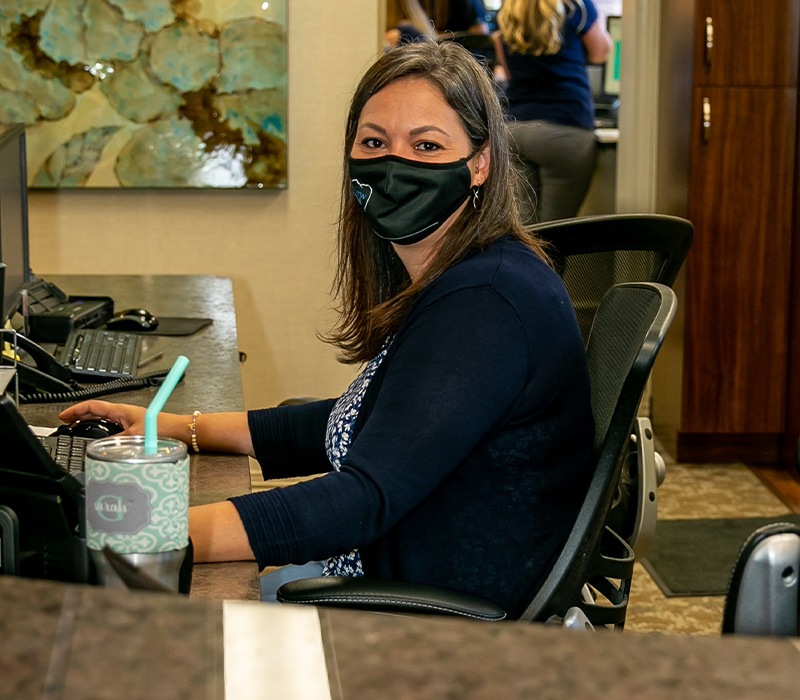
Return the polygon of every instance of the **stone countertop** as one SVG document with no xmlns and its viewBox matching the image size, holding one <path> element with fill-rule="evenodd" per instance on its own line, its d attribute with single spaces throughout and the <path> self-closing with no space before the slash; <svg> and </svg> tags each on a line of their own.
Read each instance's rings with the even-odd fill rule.
<svg viewBox="0 0 800 700">
<path fill-rule="evenodd" d="M 776 639 L 685 637 L 598 631 L 587 634 L 539 624 L 489 623 L 449 619 L 360 614 L 346 611 L 322 610 L 320 616 L 328 657 L 337 659 L 337 677 L 331 676 L 331 688 L 341 687 L 341 698 L 454 698 L 476 700 L 523 698 L 645 698 L 652 700 L 696 697 L 710 699 L 799 697 L 800 692 L 800 652 L 789 640 Z"/>
<path fill-rule="evenodd" d="M 583 633 L 539 625 L 476 622 L 435 617 L 405 617 L 327 609 L 318 612 L 331 698 L 338 700 L 373 698 L 454 698 L 475 700 L 601 697 L 746 699 L 797 697 L 800 684 L 800 651 L 790 639 L 680 637 L 609 632 Z M 154 593 L 118 591 L 0 576 L 0 695 L 18 700 L 55 697 L 68 699 L 223 698 L 225 689 L 224 604 Z M 282 639 L 276 631 L 288 618 L 307 619 L 310 608 L 243 602 L 259 617 L 252 641 L 264 658 L 280 653 Z M 256 697 L 269 697 L 274 678 L 265 670 L 252 679 Z M 306 667 L 313 656 L 300 650 L 295 656 L 298 673 L 311 672 Z"/>
<path fill-rule="evenodd" d="M 139 698 L 222 698 L 223 694 L 222 604 L 196 601 L 180 596 L 118 592 L 97 587 L 70 585 L 0 576 L 0 696 L 22 700 L 29 698 L 124 698 L 128 700 Z"/>
</svg>

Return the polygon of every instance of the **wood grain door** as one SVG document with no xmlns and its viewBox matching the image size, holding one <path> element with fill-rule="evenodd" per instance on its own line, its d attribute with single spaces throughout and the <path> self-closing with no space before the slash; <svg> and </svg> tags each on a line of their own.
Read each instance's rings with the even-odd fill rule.
<svg viewBox="0 0 800 700">
<path fill-rule="evenodd" d="M 800 0 L 696 0 L 694 81 L 695 85 L 759 86 L 793 86 L 797 84 L 798 66 L 798 49 L 800 21 Z"/>
<path fill-rule="evenodd" d="M 797 92 L 788 88 L 735 88 L 695 87 L 693 101 L 694 121 L 690 183 L 690 217 L 696 228 L 696 237 L 687 262 L 686 327 L 682 431 L 689 433 L 781 434 L 785 431 L 786 394 L 790 296 Z M 704 105 L 710 112 L 710 124 L 704 128 Z"/>
</svg>

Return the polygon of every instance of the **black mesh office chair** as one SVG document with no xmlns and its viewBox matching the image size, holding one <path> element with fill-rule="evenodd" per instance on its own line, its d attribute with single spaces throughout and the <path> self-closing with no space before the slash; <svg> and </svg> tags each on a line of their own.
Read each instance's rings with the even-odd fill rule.
<svg viewBox="0 0 800 700">
<path fill-rule="evenodd" d="M 612 285 L 625 282 L 648 281 L 672 286 L 691 246 L 694 233 L 693 225 L 687 220 L 673 216 L 654 214 L 613 214 L 573 218 L 539 224 L 529 227 L 547 243 L 556 268 L 561 275 L 574 306 L 583 336 L 587 338 L 597 308 L 604 294 Z"/>
<path fill-rule="evenodd" d="M 645 282 L 617 285 L 608 291 L 598 308 L 587 346 L 592 406 L 596 424 L 595 450 L 597 466 L 587 495 L 571 533 L 545 582 L 519 619 L 526 621 L 562 620 L 579 610 L 582 619 L 592 626 L 605 625 L 621 628 L 624 624 L 635 555 L 629 544 L 605 522 L 612 505 L 623 464 L 631 449 L 631 431 L 650 371 L 676 311 L 676 297 L 669 287 Z M 363 610 L 445 614 L 487 620 L 506 619 L 506 612 L 490 601 L 454 591 L 402 582 L 368 578 L 322 577 L 286 583 L 278 591 L 278 600 L 284 602 L 355 608 Z"/>
<path fill-rule="evenodd" d="M 773 523 L 757 529 L 748 537 L 739 552 L 730 578 L 723 611 L 722 634 L 732 633 L 767 636 L 800 636 L 800 526 L 788 523 Z"/>
<path fill-rule="evenodd" d="M 694 232 L 692 223 L 676 216 L 649 214 L 619 214 L 587 216 L 533 225 L 530 229 L 547 243 L 556 268 L 561 275 L 573 304 L 582 334 L 587 339 L 595 313 L 602 297 L 612 285 L 626 282 L 647 281 L 672 286 L 692 244 Z M 638 561 L 648 552 L 654 534 L 657 516 L 657 490 L 665 475 L 664 461 L 655 449 L 650 418 L 638 416 L 633 426 L 632 441 L 635 447 L 630 453 L 624 467 L 610 520 L 615 530 L 632 545 Z"/>
</svg>

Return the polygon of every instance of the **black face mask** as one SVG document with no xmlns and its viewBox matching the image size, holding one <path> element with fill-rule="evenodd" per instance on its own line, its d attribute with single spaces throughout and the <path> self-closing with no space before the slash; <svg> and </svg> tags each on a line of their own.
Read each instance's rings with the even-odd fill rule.
<svg viewBox="0 0 800 700">
<path fill-rule="evenodd" d="M 388 155 L 375 158 L 349 159 L 349 170 L 352 192 L 376 235 L 385 240 L 404 245 L 419 242 L 437 230 L 465 201 L 471 194 L 471 174 L 466 162 L 473 156 L 449 163 L 429 163 L 405 159 L 397 156 Z"/>
</svg>

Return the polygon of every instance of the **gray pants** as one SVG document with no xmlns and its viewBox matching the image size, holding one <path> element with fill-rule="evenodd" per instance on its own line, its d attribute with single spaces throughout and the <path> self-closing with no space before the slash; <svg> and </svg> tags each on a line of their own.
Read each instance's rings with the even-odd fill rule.
<svg viewBox="0 0 800 700">
<path fill-rule="evenodd" d="M 538 121 L 513 121 L 509 123 L 512 151 L 516 157 L 521 171 L 528 184 L 527 194 L 522 203 L 523 219 L 529 224 L 572 217 L 576 216 L 587 193 L 595 167 L 597 150 L 594 132 L 590 130 Z"/>
</svg>

